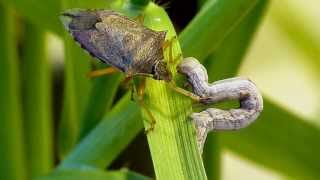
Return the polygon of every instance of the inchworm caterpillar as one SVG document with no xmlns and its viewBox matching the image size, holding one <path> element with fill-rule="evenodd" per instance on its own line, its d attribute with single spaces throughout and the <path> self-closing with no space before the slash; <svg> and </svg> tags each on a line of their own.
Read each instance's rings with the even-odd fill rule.
<svg viewBox="0 0 320 180">
<path fill-rule="evenodd" d="M 263 100 L 261 95 L 253 82 L 248 79 L 242 78 L 232 78 L 215 82 L 210 84 L 208 82 L 208 77 L 206 69 L 203 65 L 198 62 L 195 58 L 190 57 L 185 59 L 178 65 L 178 71 L 187 76 L 189 82 L 193 89 L 193 92 L 201 98 L 201 103 L 208 104 L 231 100 L 239 100 L 240 104 L 240 107 L 236 109 L 223 110 L 215 108 L 209 108 L 204 111 L 197 113 L 193 113 L 191 116 L 195 124 L 197 131 L 197 138 L 199 150 L 202 152 L 203 146 L 208 132 L 211 131 L 237 130 L 246 127 L 255 120 L 263 109 Z"/>
</svg>

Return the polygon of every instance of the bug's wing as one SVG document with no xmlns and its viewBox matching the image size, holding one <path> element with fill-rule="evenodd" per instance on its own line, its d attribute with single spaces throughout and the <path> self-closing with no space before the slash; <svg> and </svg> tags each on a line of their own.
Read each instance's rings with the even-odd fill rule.
<svg viewBox="0 0 320 180">
<path fill-rule="evenodd" d="M 163 56 L 163 51 L 162 47 L 165 39 L 166 33 L 165 31 L 160 31 L 158 32 L 147 29 L 144 32 L 144 37 L 142 41 L 140 42 L 140 46 L 134 47 L 136 48 L 132 50 L 134 54 L 135 59 L 134 60 L 134 64 L 136 68 L 137 71 L 141 72 L 145 72 L 152 73 L 152 69 L 156 62 L 163 61 L 164 57 Z M 141 59 L 145 60 L 142 63 Z"/>
<path fill-rule="evenodd" d="M 112 34 L 108 29 L 97 29 L 96 25 L 101 23 L 103 16 L 117 15 L 114 11 L 102 10 L 97 11 L 85 10 L 73 9 L 66 12 L 62 16 L 62 20 L 64 24 L 73 37 L 81 46 L 84 49 L 88 52 L 93 56 L 99 59 L 104 62 L 109 64 L 125 72 L 127 72 L 130 62 L 130 57 L 124 52 L 122 43 L 118 39 L 116 34 Z"/>
<path fill-rule="evenodd" d="M 96 24 L 96 28 L 100 31 L 109 32 L 109 34 L 112 38 L 122 54 L 124 59 L 122 63 L 127 64 L 129 74 L 142 73 L 152 74 L 153 66 L 159 61 L 163 60 L 163 55 L 162 46 L 166 36 L 166 32 L 162 31 L 158 32 L 145 27 L 141 24 L 126 17 L 121 15 L 107 15 L 106 16 L 104 12 L 100 13 L 102 21 Z"/>
</svg>

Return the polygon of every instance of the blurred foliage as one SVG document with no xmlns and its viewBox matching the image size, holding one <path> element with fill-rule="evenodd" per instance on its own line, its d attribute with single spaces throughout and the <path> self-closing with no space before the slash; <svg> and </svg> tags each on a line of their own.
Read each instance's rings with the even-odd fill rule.
<svg viewBox="0 0 320 180">
<path fill-rule="evenodd" d="M 2 24 L 0 32 L 0 120 L 2 124 L 0 130 L 0 179 L 28 179 L 49 174 L 39 179 L 147 179 L 146 177 L 124 170 L 106 171 L 102 169 L 113 167 L 112 163 L 117 159 L 143 128 L 139 106 L 130 101 L 130 95 L 123 92 L 124 88 L 120 84 L 123 76 L 118 74 L 90 80 L 85 75 L 91 68 L 92 58 L 82 51 L 63 29 L 58 17 L 62 10 L 75 7 L 86 8 L 113 8 L 121 6 L 124 0 L 93 0 L 89 1 L 71 0 L 62 1 L 52 0 L 45 1 L 33 0 L 0 0 L 0 17 Z M 244 74 L 248 74 L 254 79 L 265 94 L 265 109 L 257 121 L 251 126 L 238 132 L 220 132 L 209 138 L 203 159 L 209 179 L 220 179 L 222 151 L 226 149 L 234 152 L 240 156 L 289 178 L 302 179 L 317 179 L 320 175 L 319 157 L 320 145 L 317 141 L 320 137 L 319 114 L 305 116 L 303 105 L 300 112 L 295 111 L 297 105 L 279 100 L 272 93 L 277 91 L 278 86 L 268 87 L 275 90 L 271 92 L 263 85 L 283 78 L 271 73 L 264 75 L 267 62 L 266 56 L 275 53 L 262 47 L 259 53 L 252 55 L 245 59 L 245 55 L 262 19 L 264 13 L 270 15 L 269 20 L 297 52 L 287 50 L 288 54 L 301 53 L 309 73 L 315 76 L 319 75 L 320 39 L 320 27 L 313 19 L 320 17 L 308 12 L 309 6 L 319 6 L 319 2 L 309 0 L 312 5 L 300 4 L 295 1 L 286 0 L 268 4 L 268 0 L 247 0 L 234 2 L 221 0 L 200 0 L 201 7 L 186 27 L 178 27 L 181 31 L 179 39 L 184 56 L 195 56 L 205 64 L 211 81 L 234 76 L 240 71 Z M 51 62 L 46 47 L 49 43 L 46 38 L 48 31 L 64 39 L 65 58 L 64 65 L 64 79 L 53 79 L 64 86 L 64 97 L 57 97 L 52 91 L 51 67 L 57 62 Z M 143 10 L 148 1 L 144 0 L 131 0 L 134 6 L 126 7 L 123 11 L 131 15 Z M 301 93 L 290 95 L 290 102 L 299 103 L 304 100 L 304 88 L 301 84 Z M 63 107 L 51 107 L 52 101 L 63 102 Z M 270 66 L 275 70 L 282 62 L 272 61 Z M 129 154 L 128 163 L 135 156 L 148 156 L 145 154 Z M 295 64 L 292 59 L 280 75 L 284 75 L 290 67 L 290 63 Z M 285 95 L 297 90 L 285 88 Z M 291 78 L 290 83 L 303 83 Z M 177 10 L 172 7 L 167 9 L 169 13 Z M 58 159 L 54 169 L 53 165 L 54 159 Z M 106 66 L 98 63 L 98 69 Z M 313 107 L 317 113 L 320 106 Z M 125 162 L 121 166 L 131 166 Z M 257 58 L 252 62 L 249 57 Z M 311 84 L 319 84 L 312 80 Z M 313 7 L 318 11 L 320 7 Z M 263 76 L 265 81 L 259 80 Z M 319 85 L 314 86 L 320 90 Z M 313 80 L 319 80 L 317 76 Z"/>
<path fill-rule="evenodd" d="M 136 173 L 125 170 L 116 171 L 112 172 L 113 171 L 106 172 L 102 170 L 96 169 L 85 170 L 77 169 L 68 169 L 66 170 L 59 170 L 54 172 L 49 176 L 45 176 L 38 178 L 35 179 L 40 180 L 68 180 L 72 179 L 81 180 L 89 180 L 87 179 L 96 180 L 102 180 L 100 179 L 107 180 L 128 180 L 126 179 L 135 180 L 147 180 L 151 179 Z"/>
</svg>

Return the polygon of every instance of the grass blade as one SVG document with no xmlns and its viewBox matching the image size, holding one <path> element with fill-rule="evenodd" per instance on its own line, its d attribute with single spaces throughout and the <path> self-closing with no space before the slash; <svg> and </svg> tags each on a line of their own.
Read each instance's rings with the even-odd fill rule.
<svg viewBox="0 0 320 180">
<path fill-rule="evenodd" d="M 266 6 L 268 2 L 267 0 L 260 0 L 255 6 L 248 14 L 230 33 L 222 42 L 217 48 L 206 60 L 204 64 L 208 71 L 208 75 L 210 80 L 210 82 L 223 79 L 228 78 L 235 76 L 240 67 L 243 58 L 248 48 L 261 19 L 265 10 Z"/>
<path fill-rule="evenodd" d="M 26 173 L 25 168 L 23 138 L 22 123 L 20 101 L 20 97 L 18 73 L 18 67 L 16 47 L 17 46 L 15 36 L 15 17 L 11 10 L 4 6 L 0 2 L 0 20 L 2 24 L 2 28 L 0 28 L 0 119 L 1 123 L 0 130 L 0 160 L 1 158 L 0 167 L 0 179 L 17 179 L 22 180 L 26 179 Z"/>
<path fill-rule="evenodd" d="M 64 35 L 64 30 L 59 20 L 59 16 L 61 12 L 63 6 L 61 6 L 61 1 L 55 0 L 47 0 L 44 2 L 40 0 L 31 0 L 33 1 L 25 0 L 0 0 L 1 1 L 15 9 L 24 17 L 29 21 L 40 27 L 44 28 L 45 30 L 49 30 L 63 37 Z M 68 7 L 81 8 L 108 8 L 111 3 L 119 1 L 117 0 L 92 0 L 88 1 L 72 0 L 70 5 L 74 5 Z M 66 3 L 62 1 L 64 3 Z"/>
<path fill-rule="evenodd" d="M 98 78 L 94 80 L 90 93 L 88 101 L 81 119 L 80 136 L 79 140 L 80 140 L 88 134 L 99 122 L 102 118 L 105 113 L 109 110 L 111 106 L 119 84 L 123 76 L 119 73 L 115 73 L 117 74 L 108 75 L 101 77 Z"/>
<path fill-rule="evenodd" d="M 299 6 L 299 1 L 295 2 L 287 1 L 283 1 L 275 2 L 274 8 L 271 8 L 271 12 L 273 21 L 277 26 L 283 33 L 283 34 L 287 36 L 294 46 L 302 50 L 301 52 L 305 54 L 311 60 L 309 64 L 319 67 L 320 63 L 320 47 L 319 28 L 316 22 L 317 22 L 315 17 L 310 15 L 306 16 L 305 11 L 309 10 L 306 7 L 305 10 L 297 14 L 297 10 L 301 10 L 302 8 L 297 9 Z M 307 5 L 310 6 L 318 5 L 317 1 L 312 2 L 314 2 Z M 306 19 L 315 19 L 311 22 Z M 304 18 L 304 17 L 308 17 L 309 18 Z"/>
<path fill-rule="evenodd" d="M 192 110 L 190 99 L 174 92 L 167 87 L 165 83 L 147 78 L 146 85 L 146 91 L 145 102 L 147 107 L 156 121 L 155 129 L 147 134 L 150 149 L 157 179 L 206 179 L 203 163 L 197 148 L 195 136 L 195 129 L 193 123 L 188 120 L 188 116 Z M 152 3 L 149 3 L 144 12 L 145 18 L 145 25 L 150 28 L 158 31 L 163 30 L 167 30 L 167 38 L 169 39 L 176 35 L 175 31 L 165 11 Z M 173 57 L 177 57 L 181 52 L 180 46 L 177 41 L 173 43 Z M 169 58 L 169 53 L 167 48 L 164 54 L 167 62 Z M 150 115 L 144 114 L 144 119 L 150 121 Z M 172 72 L 176 72 L 175 67 L 170 65 Z M 150 125 L 145 121 L 146 129 Z"/>
<path fill-rule="evenodd" d="M 240 67 L 243 57 L 245 53 L 248 48 L 266 7 L 268 1 L 260 0 L 256 5 L 242 21 L 233 30 L 222 42 L 217 48 L 214 53 L 207 58 L 204 64 L 208 71 L 208 75 L 211 82 L 235 76 L 237 72 Z M 219 157 L 214 157 L 219 155 L 219 138 L 219 134 L 208 134 L 207 141 L 205 147 L 204 154 L 204 158 L 205 166 L 207 171 L 208 179 L 219 179 Z"/>
<path fill-rule="evenodd" d="M 320 135 L 318 129 L 304 122 L 303 119 L 298 118 L 266 99 L 265 102 L 265 109 L 262 115 L 256 123 L 248 129 L 245 129 L 240 132 L 228 133 L 219 133 L 220 142 L 225 147 L 257 163 L 262 164 L 267 167 L 290 176 L 305 178 L 308 177 L 317 177 L 319 170 L 316 162 L 320 160 L 311 156 L 320 148 L 311 141 Z M 251 37 L 250 33 L 245 36 L 237 36 L 232 34 L 248 31 L 254 32 L 254 29 L 250 29 L 259 21 L 259 14 L 253 16 L 250 23 L 243 21 L 243 29 L 236 30 L 231 33 L 208 60 L 206 64 L 209 70 L 209 75 L 212 81 L 229 77 L 236 73 L 241 61 L 236 61 L 241 58 Z M 263 12 L 263 7 L 266 2 L 260 1 L 260 6 L 258 3 L 255 9 L 260 9 L 260 13 Z M 228 48 L 224 48 L 228 43 L 232 45 Z M 304 144 L 304 146 L 299 146 L 299 144 Z M 241 44 L 235 42 L 241 42 Z M 293 143 L 292 139 L 295 139 Z"/>
<path fill-rule="evenodd" d="M 28 165 L 27 167 L 28 171 L 28 176 L 31 178 L 48 173 L 53 166 L 53 145 L 51 111 L 51 92 L 49 63 L 46 55 L 45 42 L 45 32 L 37 27 L 26 22 L 22 53 L 22 74 L 23 94 L 24 126 L 26 145 L 26 154 Z"/>
<path fill-rule="evenodd" d="M 65 170 L 61 170 L 57 171 L 47 176 L 40 178 L 37 179 L 42 180 L 71 180 L 69 179 L 86 180 L 90 179 L 93 180 L 149 180 L 151 179 L 141 175 L 127 170 L 111 171 L 106 172 L 101 170 L 93 169 L 89 169 L 85 170 L 81 169 L 69 169 Z"/>
<path fill-rule="evenodd" d="M 264 104 L 265 108 L 259 119 L 251 126 L 238 132 L 222 133 L 220 135 L 222 144 L 229 149 L 246 158 L 257 163 L 261 164 L 278 172 L 299 179 L 311 178 L 318 179 L 320 170 L 318 164 L 320 157 L 316 155 L 320 150 L 320 146 L 319 143 L 315 143 L 315 140 L 320 138 L 320 130 L 314 126 L 297 117 L 283 109 L 266 98 L 265 99 Z"/>
<path fill-rule="evenodd" d="M 117 103 L 117 104 L 95 128 L 83 139 L 63 162 L 60 166 L 60 168 L 68 168 L 76 166 L 88 166 L 100 168 L 104 168 L 109 165 L 117 156 L 138 133 L 142 129 L 142 124 L 140 121 L 140 117 L 139 109 L 135 103 L 130 100 L 130 94 L 128 94 Z"/>
<path fill-rule="evenodd" d="M 56 0 L 47 0 L 44 2 L 40 0 L 31 0 L 33 1 L 25 0 L 0 0 L 7 4 L 11 6 L 21 15 L 29 21 L 44 29 L 49 30 L 60 35 L 64 34 L 63 33 L 63 30 L 61 25 L 60 24 L 58 17 L 60 13 L 60 2 Z"/>
<path fill-rule="evenodd" d="M 64 157 L 74 146 L 78 140 L 79 136 L 80 122 L 80 116 L 84 109 L 88 96 L 90 88 L 90 79 L 86 75 L 90 70 L 90 58 L 71 38 L 69 34 L 66 34 L 65 47 L 65 77 L 64 98 L 63 111 L 62 118 L 60 122 L 59 133 L 59 151 L 60 157 Z"/>
<path fill-rule="evenodd" d="M 221 179 L 221 150 L 219 136 L 216 134 L 208 134 L 203 152 L 203 159 L 206 172 L 208 179 L 211 180 L 215 179 L 216 180 Z"/>
<path fill-rule="evenodd" d="M 209 0 L 199 12 L 196 16 L 182 32 L 179 37 L 181 43 L 181 47 L 184 53 L 185 57 L 191 56 L 196 58 L 201 61 L 205 59 L 208 55 L 212 53 L 224 39 L 233 29 L 237 25 L 242 21 L 245 16 L 249 13 L 259 0 L 248 0 L 236 1 L 214 0 Z"/>
</svg>

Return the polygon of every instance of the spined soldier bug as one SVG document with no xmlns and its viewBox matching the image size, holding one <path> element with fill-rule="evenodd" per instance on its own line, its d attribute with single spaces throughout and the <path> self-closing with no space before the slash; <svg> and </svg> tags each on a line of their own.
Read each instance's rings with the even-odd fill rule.
<svg viewBox="0 0 320 180">
<path fill-rule="evenodd" d="M 61 18 L 66 28 L 77 42 L 89 53 L 103 62 L 113 66 L 123 72 L 129 77 L 136 75 L 142 75 L 151 76 L 155 79 L 160 80 L 170 81 L 171 77 L 170 73 L 167 69 L 163 54 L 163 46 L 165 42 L 166 32 L 164 31 L 154 31 L 144 26 L 140 23 L 118 13 L 110 10 L 95 10 L 71 9 L 63 12 Z"/>
</svg>

